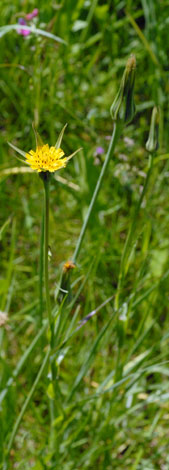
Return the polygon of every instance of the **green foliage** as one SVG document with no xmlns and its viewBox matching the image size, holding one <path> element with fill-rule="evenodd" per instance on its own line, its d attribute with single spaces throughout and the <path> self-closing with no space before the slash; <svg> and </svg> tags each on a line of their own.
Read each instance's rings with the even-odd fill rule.
<svg viewBox="0 0 169 470">
<path fill-rule="evenodd" d="M 0 195 L 1 199 L 0 232 L 1 265 L 0 286 L 0 310 L 9 316 L 2 316 L 0 330 L 1 359 L 0 364 L 0 469 L 41 470 L 49 469 L 78 470 L 112 470 L 168 470 L 169 356 L 168 281 L 169 277 L 168 232 L 169 215 L 168 93 L 168 19 L 166 13 L 167 2 L 141 1 L 103 1 L 62 0 L 58 2 L 22 2 L 4 0 L 1 5 L 0 54 L 1 133 L 0 144 Z M 54 318 L 55 338 L 53 355 L 49 366 L 48 344 L 50 339 L 43 286 L 43 235 L 43 187 L 40 178 L 21 162 L 14 159 L 16 146 L 26 152 L 35 146 L 32 122 L 46 144 L 54 145 L 64 125 L 68 123 L 63 141 L 63 150 L 67 156 L 82 146 L 82 151 L 72 159 L 65 169 L 52 176 L 50 196 L 50 244 L 49 263 L 50 292 Z M 135 88 L 136 114 L 133 121 L 125 128 L 118 142 L 92 213 L 76 264 L 69 281 L 71 289 L 67 296 L 59 288 L 64 263 L 73 257 L 82 225 L 104 162 L 113 128 L 110 107 L 117 93 L 127 58 L 134 53 L 137 61 Z M 145 148 L 149 133 L 152 109 L 155 105 L 159 107 L 159 148 L 151 160 Z M 13 28 L 17 20 L 38 6 L 40 14 L 28 24 L 37 30 L 24 37 Z M 50 370 L 54 363 L 56 373 L 55 390 L 58 399 L 54 403 Z"/>
</svg>

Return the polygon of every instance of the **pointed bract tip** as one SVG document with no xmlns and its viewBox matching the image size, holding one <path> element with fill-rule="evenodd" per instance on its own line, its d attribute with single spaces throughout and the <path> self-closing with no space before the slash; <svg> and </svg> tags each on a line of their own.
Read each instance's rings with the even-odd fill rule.
<svg viewBox="0 0 169 470">
<path fill-rule="evenodd" d="M 136 60 L 134 55 L 131 55 L 128 60 L 123 74 L 119 90 L 114 100 L 110 109 L 110 113 L 113 120 L 120 123 L 124 125 L 130 123 L 133 118 L 135 113 L 134 94 L 135 73 L 136 65 Z"/>
<path fill-rule="evenodd" d="M 44 145 L 43 141 L 40 136 L 36 129 L 35 123 L 33 121 L 32 123 L 32 127 L 34 132 L 36 144 L 36 148 L 38 147 L 42 147 Z"/>
<path fill-rule="evenodd" d="M 156 106 L 155 106 L 152 111 L 151 119 L 150 128 L 148 139 L 146 143 L 146 150 L 150 153 L 152 153 L 156 151 L 158 147 L 158 136 L 159 118 L 159 108 Z"/>
<path fill-rule="evenodd" d="M 128 60 L 126 66 L 126 68 L 130 71 L 136 68 L 136 58 L 134 54 L 131 54 L 131 55 Z"/>
</svg>

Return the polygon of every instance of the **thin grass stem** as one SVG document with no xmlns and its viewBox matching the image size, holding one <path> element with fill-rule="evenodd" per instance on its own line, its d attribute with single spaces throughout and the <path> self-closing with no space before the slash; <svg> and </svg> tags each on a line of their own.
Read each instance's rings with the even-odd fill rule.
<svg viewBox="0 0 169 470">
<path fill-rule="evenodd" d="M 131 224 L 129 230 L 124 247 L 123 254 L 122 254 L 120 270 L 118 283 L 117 290 L 115 298 L 115 312 L 119 311 L 120 303 L 120 296 L 125 276 L 125 269 L 128 258 L 130 247 L 132 243 L 133 239 L 135 235 L 135 231 L 138 217 L 140 208 L 144 198 L 149 182 L 152 171 L 153 165 L 153 156 L 151 153 L 149 156 L 148 170 L 146 178 L 142 192 L 136 206 Z M 123 331 L 121 335 L 121 341 L 119 339 L 116 367 L 115 377 L 117 378 L 121 377 L 122 371 L 122 367 L 120 357 L 120 350 L 122 346 L 121 342 L 124 342 L 124 332 L 123 323 L 121 320 L 117 320 L 121 323 L 121 328 Z"/>
<path fill-rule="evenodd" d="M 13 428 L 12 432 L 7 448 L 7 456 L 8 456 L 12 447 L 17 431 L 19 427 L 24 414 L 31 400 L 37 386 L 40 380 L 44 370 L 47 364 L 50 354 L 50 348 L 49 348 L 45 356 L 42 364 L 40 368 L 36 378 L 28 395 L 22 407 L 18 417 Z"/>
<path fill-rule="evenodd" d="M 124 279 L 125 273 L 124 274 L 125 269 L 125 265 L 127 260 L 128 251 L 132 242 L 135 232 L 139 211 L 145 195 L 148 185 L 152 171 L 153 165 L 153 155 L 149 155 L 149 159 L 148 170 L 146 178 L 142 192 L 135 209 L 134 214 L 129 230 L 124 247 L 123 254 L 122 254 L 120 270 L 116 296 L 115 297 L 115 309 L 118 310 L 119 308 L 119 296 L 121 291 L 122 285 Z"/>
<path fill-rule="evenodd" d="M 25 363 L 28 359 L 33 350 L 44 333 L 47 326 L 47 322 L 45 322 L 45 323 L 40 330 L 33 340 L 30 345 L 26 350 L 16 366 L 12 374 L 9 378 L 5 387 L 1 392 L 0 395 L 0 406 L 1 406 L 4 399 L 9 390 L 13 383 L 16 379 L 21 371 Z"/>
<path fill-rule="evenodd" d="M 93 194 L 88 210 L 86 217 L 82 226 L 82 228 L 76 246 L 73 256 L 73 262 L 75 263 L 80 252 L 81 247 L 86 231 L 90 218 L 92 212 L 98 195 L 100 190 L 105 173 L 109 164 L 111 158 L 112 158 L 115 146 L 122 129 L 122 125 L 119 123 L 115 123 L 111 139 L 106 157 L 100 174 Z"/>
</svg>

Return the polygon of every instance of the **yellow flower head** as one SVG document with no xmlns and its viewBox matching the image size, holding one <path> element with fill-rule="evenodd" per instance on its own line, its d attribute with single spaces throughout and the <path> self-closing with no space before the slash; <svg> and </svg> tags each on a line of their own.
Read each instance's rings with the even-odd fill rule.
<svg viewBox="0 0 169 470">
<path fill-rule="evenodd" d="M 67 123 L 61 131 L 55 146 L 48 147 L 50 146 L 48 144 L 44 144 L 39 135 L 34 127 L 33 127 L 35 135 L 36 141 L 36 151 L 31 150 L 27 153 L 10 143 L 9 144 L 14 150 L 22 156 L 22 160 L 21 158 L 18 159 L 27 164 L 34 170 L 38 172 L 54 172 L 61 169 L 65 167 L 68 161 L 82 149 L 78 149 L 69 156 L 63 158 L 64 154 L 63 150 L 60 148 L 64 132 L 67 125 Z"/>
<path fill-rule="evenodd" d="M 60 148 L 57 149 L 53 146 L 49 147 L 48 143 L 47 145 L 37 146 L 36 151 L 30 150 L 28 154 L 27 152 L 25 157 L 27 162 L 33 170 L 40 172 L 45 171 L 54 172 L 60 169 L 65 167 L 68 159 L 69 158 L 65 157 L 63 158 L 64 154 L 63 150 Z"/>
</svg>

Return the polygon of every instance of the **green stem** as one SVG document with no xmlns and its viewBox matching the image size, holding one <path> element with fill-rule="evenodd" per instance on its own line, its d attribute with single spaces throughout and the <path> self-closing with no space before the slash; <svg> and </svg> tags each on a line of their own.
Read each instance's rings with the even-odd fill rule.
<svg viewBox="0 0 169 470">
<path fill-rule="evenodd" d="M 52 316 L 49 288 L 48 260 L 49 231 L 49 197 L 50 179 L 50 175 L 47 173 L 43 179 L 44 185 L 44 201 L 45 205 L 44 216 L 44 274 L 45 284 L 46 300 L 47 312 L 49 321 L 50 331 L 50 348 L 51 354 L 50 359 L 50 363 L 52 382 L 54 397 L 50 401 L 51 426 L 50 443 L 51 450 L 54 450 L 56 443 L 55 434 L 55 430 L 53 426 L 53 422 L 56 416 L 56 408 L 58 408 L 58 391 L 57 374 L 57 370 L 54 358 L 52 357 L 53 353 L 54 345 L 54 322 Z"/>
<path fill-rule="evenodd" d="M 84 236 L 87 228 L 92 211 L 102 184 L 103 179 L 109 163 L 111 158 L 112 158 L 115 146 L 122 129 L 122 125 L 118 123 L 115 123 L 114 126 L 113 133 L 111 139 L 106 157 L 100 174 L 93 194 L 88 210 L 87 214 L 82 227 L 76 247 L 74 253 L 73 258 L 73 262 L 75 263 L 79 254 Z"/>
<path fill-rule="evenodd" d="M 89 28 L 94 14 L 95 10 L 97 6 L 98 0 L 93 0 L 93 2 L 91 2 L 91 6 L 86 20 L 87 25 L 86 26 L 82 31 L 81 38 L 80 37 L 81 42 L 84 42 L 86 38 L 88 31 Z"/>
<path fill-rule="evenodd" d="M 41 225 L 40 242 L 40 250 L 39 269 L 39 321 L 40 327 L 42 327 L 43 313 L 43 273 L 44 255 L 44 210 L 43 208 L 42 215 Z"/>
<path fill-rule="evenodd" d="M 132 242 L 135 232 L 137 221 L 139 211 L 145 195 L 149 182 L 153 166 L 153 156 L 152 153 L 149 157 L 148 170 L 146 178 L 142 192 L 135 209 L 134 214 L 128 234 L 126 239 L 122 256 L 120 269 L 119 278 L 115 300 L 115 310 L 119 310 L 119 298 L 125 274 L 124 275 L 126 260 L 127 260 L 128 250 Z"/>
<path fill-rule="evenodd" d="M 48 255 L 49 235 L 49 189 L 50 181 L 48 176 L 43 180 L 44 184 L 44 202 L 45 206 L 44 217 L 44 276 L 45 282 L 46 302 L 47 312 L 51 331 L 51 335 L 53 335 L 52 330 L 53 330 L 52 323 L 52 318 L 51 307 L 49 289 L 49 284 L 48 263 Z"/>
</svg>

